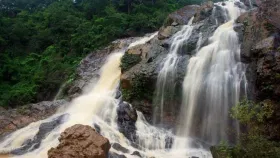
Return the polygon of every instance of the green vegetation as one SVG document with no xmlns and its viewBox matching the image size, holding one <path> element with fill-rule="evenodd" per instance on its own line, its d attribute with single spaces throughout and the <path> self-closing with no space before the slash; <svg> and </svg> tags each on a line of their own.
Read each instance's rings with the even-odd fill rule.
<svg viewBox="0 0 280 158">
<path fill-rule="evenodd" d="M 140 62 L 141 61 L 141 57 L 138 55 L 125 53 L 121 60 L 121 67 L 122 71 L 125 71 L 129 69 Z"/>
<path fill-rule="evenodd" d="M 115 39 L 134 35 L 138 35 L 156 30 L 160 27 L 167 15 L 171 12 L 187 4 L 195 3 L 199 3 L 203 0 L 116 0 L 33 0 L 4 0 L 0 2 L 0 106 L 15 106 L 38 101 L 51 99 L 61 84 L 67 80 L 68 76 L 72 75 L 79 62 L 85 55 L 94 50 L 104 46 Z"/>
<path fill-rule="evenodd" d="M 276 158 L 280 157 L 280 146 L 279 142 L 274 140 L 271 135 L 268 131 L 270 128 L 270 122 L 273 117 L 275 113 L 274 106 L 270 101 L 264 101 L 258 104 L 256 104 L 250 101 L 242 101 L 241 103 L 233 108 L 231 113 L 233 118 L 235 118 L 239 120 L 242 126 L 247 127 L 247 129 L 241 134 L 239 142 L 236 146 L 229 146 L 225 143 L 221 143 L 219 146 L 211 148 L 214 158 L 258 158 L 256 157 L 263 158 Z M 273 127 L 277 127 L 272 124 Z"/>
<path fill-rule="evenodd" d="M 135 76 L 132 80 L 132 87 L 128 89 L 122 89 L 123 97 L 123 99 L 127 101 L 138 100 L 145 100 L 152 101 L 153 95 L 153 90 L 150 89 L 153 87 L 153 83 L 151 83 L 151 79 L 147 78 L 144 74 L 135 74 Z"/>
</svg>

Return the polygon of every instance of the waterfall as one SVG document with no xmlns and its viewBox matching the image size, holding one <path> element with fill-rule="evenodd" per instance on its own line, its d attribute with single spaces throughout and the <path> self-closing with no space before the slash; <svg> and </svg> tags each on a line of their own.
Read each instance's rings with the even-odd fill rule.
<svg viewBox="0 0 280 158">
<path fill-rule="evenodd" d="M 167 108 L 170 103 L 172 103 L 174 95 L 175 88 L 176 72 L 176 68 L 180 57 L 178 53 L 182 48 L 185 43 L 187 42 L 190 37 L 192 33 L 193 27 L 192 25 L 193 17 L 189 20 L 188 25 L 183 26 L 181 30 L 175 34 L 172 38 L 172 42 L 169 53 L 166 58 L 165 58 L 163 63 L 162 68 L 158 74 L 156 87 L 155 96 L 153 104 L 157 107 L 154 111 L 154 117 L 153 122 L 155 123 L 162 122 L 164 108 Z"/>
<path fill-rule="evenodd" d="M 240 47 L 237 34 L 234 30 L 234 21 L 240 14 L 243 11 L 235 5 L 235 1 L 228 1 L 215 4 L 223 8 L 226 18 L 228 22 L 220 26 L 209 39 L 209 44 L 206 46 L 201 48 L 196 55 L 191 58 L 187 66 L 187 71 L 183 85 L 183 97 L 180 116 L 180 122 L 177 126 L 177 135 L 184 137 L 191 137 L 201 139 L 210 144 L 216 144 L 223 140 L 230 140 L 228 127 L 235 127 L 238 131 L 238 126 L 236 122 L 229 119 L 229 111 L 231 107 L 237 104 L 244 89 L 246 83 L 245 72 L 245 65 L 240 62 Z"/>
<path fill-rule="evenodd" d="M 61 133 L 67 128 L 76 124 L 81 124 L 93 126 L 98 125 L 101 129 L 100 134 L 109 139 L 111 143 L 118 143 L 129 151 L 125 153 L 111 148 L 110 151 L 119 154 L 124 155 L 129 158 L 135 158 L 135 156 L 131 155 L 134 151 L 138 151 L 142 157 L 149 158 L 153 157 L 158 158 L 182 158 L 195 157 L 212 158 L 211 154 L 208 149 L 209 145 L 217 144 L 224 140 L 234 140 L 228 133 L 228 127 L 234 127 L 233 133 L 238 133 L 238 123 L 233 120 L 229 119 L 229 111 L 231 107 L 237 104 L 246 91 L 245 65 L 240 62 L 240 46 L 237 34 L 234 30 L 234 20 L 244 11 L 235 5 L 236 0 L 232 0 L 224 2 L 214 4 L 222 9 L 226 22 L 217 28 L 213 35 L 209 38 L 206 46 L 203 38 L 203 34 L 200 32 L 195 51 L 197 53 L 191 57 L 186 67 L 186 73 L 183 84 L 183 92 L 180 113 L 176 127 L 176 131 L 168 130 L 150 125 L 146 120 L 143 114 L 137 111 L 138 118 L 135 125 L 137 138 L 134 143 L 127 139 L 119 130 L 117 122 L 117 109 L 122 99 L 115 99 L 119 86 L 121 72 L 120 65 L 121 59 L 125 51 L 131 48 L 147 42 L 156 37 L 157 33 L 139 39 L 120 51 L 111 54 L 101 69 L 99 79 L 86 88 L 90 90 L 86 93 L 75 99 L 66 107 L 59 109 L 57 113 L 47 119 L 32 123 L 26 127 L 18 130 L 7 136 L 0 144 L 0 153 L 7 153 L 23 147 L 31 141 L 35 139 L 41 125 L 55 120 L 61 117 L 63 118 L 60 124 L 44 137 L 40 143 L 30 146 L 23 155 L 13 155 L 14 157 L 33 158 L 46 158 L 49 149 L 58 145 L 58 139 Z M 169 52 L 163 62 L 157 80 L 154 103 L 157 108 L 154 112 L 160 114 L 158 116 L 154 114 L 154 123 L 163 122 L 164 112 L 172 101 L 175 93 L 176 69 L 181 56 L 179 53 L 190 38 L 195 28 L 192 23 L 193 17 L 187 25 L 183 26 L 171 39 L 171 44 Z M 221 23 L 216 19 L 216 24 Z M 213 12 L 217 11 L 214 6 Z"/>
<path fill-rule="evenodd" d="M 173 137 L 175 137 L 172 132 L 152 126 L 146 120 L 144 116 L 141 112 L 137 112 L 138 116 L 136 123 L 137 132 L 136 133 L 138 138 L 136 142 L 137 148 L 132 145 L 130 141 L 123 134 L 119 132 L 117 122 L 117 110 L 120 100 L 115 98 L 118 88 L 121 74 L 120 63 L 121 58 L 127 49 L 147 42 L 157 35 L 155 33 L 150 36 L 142 38 L 132 43 L 125 49 L 119 52 L 111 54 L 108 58 L 106 62 L 102 67 L 100 73 L 100 78 L 92 85 L 86 88 L 91 90 L 75 99 L 65 108 L 59 109 L 57 113 L 47 119 L 32 123 L 26 127 L 20 129 L 5 137 L 4 141 L 0 143 L 0 158 L 2 153 L 9 153 L 18 149 L 25 148 L 28 152 L 21 155 L 11 155 L 12 157 L 25 158 L 46 158 L 48 150 L 53 147 L 56 147 L 59 143 L 58 139 L 61 133 L 67 128 L 76 124 L 80 124 L 92 126 L 98 125 L 101 130 L 101 135 L 109 139 L 111 143 L 118 143 L 130 151 L 127 153 L 123 153 L 112 148 L 109 150 L 129 158 L 135 158 L 135 156 L 131 155 L 134 151 L 138 151 L 143 157 L 155 157 L 168 158 L 174 155 L 183 156 L 196 156 L 200 157 L 204 156 L 211 157 L 211 153 L 202 148 L 194 149 L 187 148 L 183 150 L 174 152 L 170 152 L 166 149 L 171 147 Z M 42 124 L 51 122 L 60 117 L 63 117 L 62 123 L 55 128 L 46 135 L 39 144 L 34 144 L 26 149 L 25 147 L 26 143 L 36 139 L 36 135 L 39 131 L 39 129 Z"/>
</svg>

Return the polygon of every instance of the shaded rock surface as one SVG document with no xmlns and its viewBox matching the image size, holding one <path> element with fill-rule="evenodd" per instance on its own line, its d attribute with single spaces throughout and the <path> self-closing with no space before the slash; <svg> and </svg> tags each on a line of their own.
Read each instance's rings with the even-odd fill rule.
<svg viewBox="0 0 280 158">
<path fill-rule="evenodd" d="M 266 130 L 268 138 L 275 140 L 280 140 L 280 136 L 279 132 L 280 128 L 279 122 L 280 100 L 280 82 L 279 84 L 280 76 L 280 33 L 278 26 L 278 19 L 273 20 L 273 15 L 268 13 L 272 11 L 274 6 L 278 6 L 280 3 L 274 0 L 270 1 L 256 1 L 256 2 L 260 7 L 242 15 L 237 19 L 236 31 L 238 32 L 241 44 L 241 57 L 243 62 L 247 64 L 247 70 L 246 74 L 248 82 L 248 90 L 252 90 L 247 93 L 250 94 L 249 98 L 254 100 L 257 102 L 268 102 L 271 104 L 274 111 L 273 117 L 266 121 Z M 277 14 L 278 18 L 280 15 L 276 10 L 273 14 Z"/>
<path fill-rule="evenodd" d="M 55 148 L 50 149 L 48 152 L 48 157 L 51 158 L 76 158 L 80 157 L 87 158 L 107 158 L 110 147 L 110 144 L 108 139 L 103 137 L 95 131 L 92 127 L 88 126 L 80 125 L 75 125 L 69 128 L 68 128 L 62 133 L 60 139 L 59 137 L 60 144 Z"/>
<path fill-rule="evenodd" d="M 135 142 L 136 140 L 136 128 L 135 124 L 137 120 L 137 114 L 135 109 L 127 103 L 125 102 L 121 102 L 117 110 L 117 122 L 119 129 L 120 132 L 124 134 L 124 136 L 128 138 L 130 141 Z M 118 144 L 113 144 L 113 148 L 123 149 L 122 151 L 126 150 L 124 149 Z"/>
<path fill-rule="evenodd" d="M 31 123 L 40 120 L 44 119 L 50 116 L 56 112 L 57 108 L 67 104 L 68 102 L 64 100 L 59 100 L 55 101 L 46 101 L 35 104 L 31 104 L 27 105 L 14 109 L 10 109 L 6 110 L 7 109 L 1 109 L 0 112 L 0 136 L 2 136 L 9 133 L 26 126 Z"/>
</svg>

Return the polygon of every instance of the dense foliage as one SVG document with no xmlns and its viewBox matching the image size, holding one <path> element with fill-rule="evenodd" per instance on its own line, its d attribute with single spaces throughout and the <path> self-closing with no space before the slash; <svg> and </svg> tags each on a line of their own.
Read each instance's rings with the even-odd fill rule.
<svg viewBox="0 0 280 158">
<path fill-rule="evenodd" d="M 199 3 L 203 0 L 74 0 L 2 0 L 0 3 L 0 94 L 0 106 L 14 106 L 36 101 L 52 99 L 54 93 L 65 80 L 74 73 L 75 68 L 83 56 L 92 51 L 107 44 L 114 39 L 129 36 L 140 35 L 140 34 L 153 31 L 159 28 L 163 22 L 167 14 L 184 5 L 192 3 Z"/>
<path fill-rule="evenodd" d="M 239 143 L 235 146 L 229 146 L 224 142 L 218 146 L 212 148 L 213 157 L 216 158 L 280 158 L 280 146 L 279 141 L 275 140 L 272 136 L 271 127 L 276 128 L 275 123 L 271 126 L 269 125 L 271 121 L 275 116 L 273 116 L 277 113 L 272 102 L 268 100 L 262 102 L 258 104 L 256 104 L 251 101 L 244 100 L 238 105 L 233 108 L 231 113 L 234 118 L 238 119 L 243 127 L 243 130 L 240 136 Z"/>
</svg>

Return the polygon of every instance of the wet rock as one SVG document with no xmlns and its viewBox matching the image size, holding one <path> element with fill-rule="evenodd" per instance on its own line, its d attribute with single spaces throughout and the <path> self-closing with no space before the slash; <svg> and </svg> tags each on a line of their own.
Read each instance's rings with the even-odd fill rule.
<svg viewBox="0 0 280 158">
<path fill-rule="evenodd" d="M 163 40 L 169 38 L 173 35 L 180 30 L 180 27 L 173 27 L 178 25 L 170 25 L 172 26 L 162 27 L 161 27 L 158 34 L 158 38 L 159 40 Z"/>
<path fill-rule="evenodd" d="M 143 113 L 147 121 L 151 122 L 152 118 L 152 114 L 154 109 L 153 104 L 154 100 L 153 95 L 155 91 L 158 76 L 163 64 L 163 62 L 169 51 L 172 40 L 172 37 L 183 25 L 187 24 L 191 17 L 198 12 L 199 6 L 187 6 L 178 11 L 173 13 L 167 18 L 166 22 L 159 32 L 157 36 L 145 44 L 134 47 L 127 51 L 126 54 L 134 54 L 140 56 L 142 60 L 126 70 L 122 70 L 121 83 L 121 88 L 123 95 L 123 100 L 130 102 L 134 108 Z M 212 17 L 213 3 L 205 4 L 201 9 L 210 14 L 204 17 L 202 22 L 198 20 L 193 29 L 191 37 L 182 44 L 178 51 L 179 58 L 176 71 L 177 71 L 175 86 L 174 100 L 172 100 L 166 109 L 165 116 L 168 123 L 174 125 L 174 120 L 176 120 L 176 112 L 179 108 L 172 105 L 180 105 L 182 86 L 186 71 L 186 66 L 190 57 L 196 53 L 196 46 L 201 34 L 201 46 L 205 46 L 209 42 L 208 39 L 214 32 L 220 23 L 224 21 L 225 17 L 222 16 L 222 9 L 216 9 L 216 13 Z M 218 20 L 218 24 L 216 22 L 216 15 Z M 185 12 L 184 9 L 188 9 Z M 219 16 L 221 16 L 219 21 Z"/>
<path fill-rule="evenodd" d="M 120 98 L 122 95 L 123 94 L 119 91 L 117 91 L 116 94 L 115 99 L 120 99 Z"/>
<path fill-rule="evenodd" d="M 196 11 L 196 13 L 195 13 L 193 22 L 195 23 L 199 21 L 201 21 L 205 19 L 211 15 L 212 14 L 213 6 L 214 8 L 214 3 L 211 1 L 210 1 L 203 3 Z"/>
<path fill-rule="evenodd" d="M 187 6 L 186 6 L 170 14 L 166 20 L 165 24 L 163 25 L 166 26 L 170 26 L 175 22 L 180 25 L 184 25 L 188 24 L 189 21 L 194 15 L 200 7 L 201 6 L 195 5 L 189 5 Z"/>
<path fill-rule="evenodd" d="M 137 115 L 136 110 L 127 103 L 125 102 L 121 102 L 117 110 L 117 114 L 118 118 L 117 117 L 117 122 L 119 129 L 120 132 L 124 134 L 124 136 L 128 138 L 130 141 L 135 142 L 136 140 L 136 128 L 135 124 L 137 119 Z M 117 145 L 116 146 L 117 148 Z"/>
<path fill-rule="evenodd" d="M 198 5 L 188 5 L 190 6 L 186 6 L 170 14 L 167 18 L 165 23 L 163 27 L 160 28 L 158 35 L 158 39 L 162 40 L 165 39 L 169 38 L 173 35 L 180 30 L 180 26 L 179 28 L 178 25 L 184 25 L 188 24 L 189 20 L 193 17 L 199 7 Z"/>
<path fill-rule="evenodd" d="M 165 148 L 167 149 L 171 149 L 174 141 L 175 140 L 171 137 L 166 137 L 165 140 Z"/>
<path fill-rule="evenodd" d="M 37 133 L 33 139 L 27 140 L 26 140 L 21 148 L 11 151 L 11 154 L 16 155 L 22 155 L 28 152 L 30 152 L 40 147 L 40 145 L 43 139 L 53 130 L 61 124 L 63 123 L 63 121 L 67 115 L 62 115 L 49 122 L 43 123 L 40 125 L 38 133 Z"/>
<path fill-rule="evenodd" d="M 118 153 L 110 152 L 109 153 L 109 154 L 108 158 L 126 158 L 126 156 L 117 154 Z"/>
<path fill-rule="evenodd" d="M 50 116 L 55 113 L 58 108 L 59 107 L 67 105 L 69 103 L 65 100 L 58 100 L 56 101 L 46 101 L 35 104 L 31 104 L 19 107 L 14 109 L 0 110 L 0 137 L 4 135 L 9 133 L 26 126 L 31 123 L 34 122 L 44 119 Z"/>
<path fill-rule="evenodd" d="M 62 133 L 60 139 L 59 137 L 60 144 L 55 148 L 50 149 L 48 152 L 48 157 L 51 158 L 64 158 L 74 157 L 95 158 L 107 158 L 110 147 L 110 144 L 108 139 L 98 134 L 94 129 L 89 126 L 79 125 L 75 125 L 69 128 L 68 128 Z"/>
<path fill-rule="evenodd" d="M 249 7 L 247 8 L 258 7 L 258 5 L 256 1 L 257 0 L 241 0 L 241 2 L 243 2 L 245 6 Z"/>
<path fill-rule="evenodd" d="M 94 129 L 95 127 L 96 132 L 100 134 L 101 130 L 100 126 L 98 124 L 94 124 Z"/>
<path fill-rule="evenodd" d="M 87 92 L 91 87 L 91 83 L 99 79 L 99 75 L 100 69 L 105 62 L 107 58 L 111 53 L 119 51 L 127 47 L 132 42 L 138 39 L 139 38 L 135 38 L 131 37 L 131 38 L 122 39 L 114 41 L 108 46 L 102 49 L 98 50 L 95 51 L 86 56 L 80 63 L 77 69 L 76 74 L 77 75 L 73 76 L 73 81 L 65 85 L 62 91 L 61 95 L 71 99 L 75 98 L 79 96 L 80 96 L 83 91 Z M 89 87 L 89 89 L 88 89 L 84 87 Z"/>
<path fill-rule="evenodd" d="M 131 53 L 141 55 L 141 61 L 137 64 L 127 70 L 122 70 L 121 83 L 121 88 L 126 89 L 130 89 L 132 88 L 133 80 L 138 75 L 142 74 L 150 79 L 152 85 L 156 79 L 159 71 L 159 67 L 166 54 L 168 53 L 168 49 L 162 47 L 162 42 L 155 37 L 154 39 L 153 39 L 149 42 L 145 44 L 134 47 L 126 52 L 126 54 Z"/>
<path fill-rule="evenodd" d="M 129 153 L 129 150 L 125 148 L 118 143 L 114 143 L 110 146 L 113 148 L 118 151 L 122 152 L 123 153 Z"/>
<path fill-rule="evenodd" d="M 132 155 L 137 156 L 141 158 L 142 157 L 140 153 L 141 152 L 135 151 L 130 155 Z"/>
</svg>

